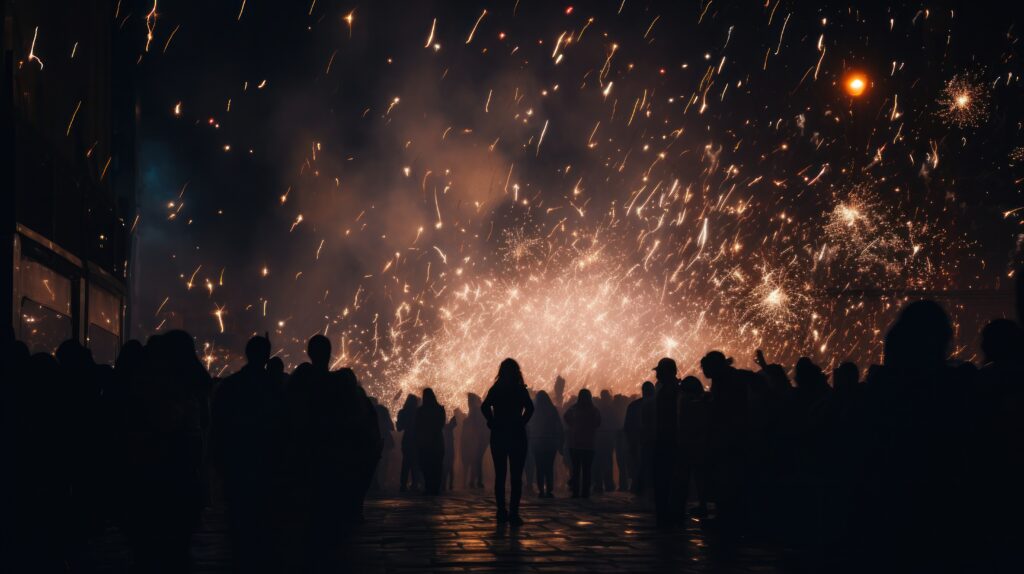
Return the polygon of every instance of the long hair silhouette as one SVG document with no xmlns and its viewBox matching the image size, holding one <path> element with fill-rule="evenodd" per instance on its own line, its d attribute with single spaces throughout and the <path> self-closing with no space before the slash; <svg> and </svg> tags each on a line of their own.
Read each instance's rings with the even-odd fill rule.
<svg viewBox="0 0 1024 574">
<path fill-rule="evenodd" d="M 500 364 L 498 372 L 494 380 L 494 388 L 502 390 L 525 388 L 526 386 L 519 364 L 513 358 L 506 358 Z"/>
</svg>

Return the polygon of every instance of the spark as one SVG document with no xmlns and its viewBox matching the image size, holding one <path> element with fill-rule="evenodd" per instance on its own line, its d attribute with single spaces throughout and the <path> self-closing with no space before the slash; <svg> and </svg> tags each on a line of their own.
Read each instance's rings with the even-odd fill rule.
<svg viewBox="0 0 1024 574">
<path fill-rule="evenodd" d="M 213 314 L 216 318 L 219 326 L 219 332 L 224 333 L 225 331 L 223 319 L 224 307 L 215 307 Z"/>
<path fill-rule="evenodd" d="M 82 104 L 82 100 L 79 100 L 74 110 L 66 130 L 66 136 L 69 136 L 74 123 Z"/>
<path fill-rule="evenodd" d="M 434 18 L 425 44 L 423 48 L 430 48 L 433 43 L 436 28 L 437 20 L 438 19 Z"/>
<path fill-rule="evenodd" d="M 148 53 L 150 45 L 153 39 L 153 34 L 158 16 L 157 11 L 157 0 L 154 0 L 152 8 L 145 18 L 145 24 L 147 29 L 146 42 L 144 52 Z"/>
<path fill-rule="evenodd" d="M 350 40 L 352 36 L 355 10 L 352 10 L 343 17 L 343 20 L 346 22 Z M 333 55 L 332 60 L 333 62 Z"/>
<path fill-rule="evenodd" d="M 487 14 L 487 10 L 484 9 L 481 14 L 476 21 L 467 38 L 465 44 L 468 45 L 472 42 L 473 37 L 480 23 Z M 428 42 L 429 45 L 429 39 Z"/>
<path fill-rule="evenodd" d="M 536 148 L 536 156 L 539 157 L 539 151 L 545 135 L 548 127 L 548 121 L 546 120 L 539 136 L 538 141 Z"/>
<path fill-rule="evenodd" d="M 39 65 L 40 72 L 44 67 L 43 61 L 35 54 L 35 49 L 38 36 L 39 29 L 36 25 L 28 56 L 28 61 L 35 60 Z"/>
</svg>

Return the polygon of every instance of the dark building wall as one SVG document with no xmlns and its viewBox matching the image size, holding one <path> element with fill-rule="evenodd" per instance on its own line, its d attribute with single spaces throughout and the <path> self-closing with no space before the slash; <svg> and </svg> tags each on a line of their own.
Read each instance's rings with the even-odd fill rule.
<svg viewBox="0 0 1024 574">
<path fill-rule="evenodd" d="M 2 43 L 5 67 L 0 85 L 5 93 L 0 100 L 0 126 L 5 155 L 3 167 L 2 222 L 4 301 L 17 297 L 18 253 L 9 253 L 16 237 L 25 244 L 34 242 L 17 233 L 24 227 L 61 248 L 57 250 L 78 260 L 79 271 L 76 280 L 76 313 L 83 316 L 88 310 L 90 284 L 94 283 L 124 296 L 130 250 L 129 232 L 134 212 L 135 168 L 133 62 L 118 56 L 119 28 L 133 15 L 116 13 L 119 4 L 113 0 L 0 0 L 4 22 Z M 18 301 L 14 305 L 4 304 L 4 323 L 17 323 Z M 75 321 L 83 325 L 89 319 L 76 316 Z"/>
</svg>

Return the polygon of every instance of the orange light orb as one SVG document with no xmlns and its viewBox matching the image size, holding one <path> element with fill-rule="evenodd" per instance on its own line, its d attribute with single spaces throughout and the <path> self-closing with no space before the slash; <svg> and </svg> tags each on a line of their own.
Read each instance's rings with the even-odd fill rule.
<svg viewBox="0 0 1024 574">
<path fill-rule="evenodd" d="M 844 82 L 845 91 L 852 97 L 859 97 L 866 91 L 868 84 L 868 79 L 862 74 L 858 73 L 854 73 L 847 76 Z"/>
</svg>

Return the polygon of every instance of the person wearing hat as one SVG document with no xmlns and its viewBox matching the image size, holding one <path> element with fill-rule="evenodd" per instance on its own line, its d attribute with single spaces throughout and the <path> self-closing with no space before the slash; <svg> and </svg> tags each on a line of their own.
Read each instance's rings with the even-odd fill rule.
<svg viewBox="0 0 1024 574">
<path fill-rule="evenodd" d="M 656 436 L 655 443 L 653 480 L 655 499 L 655 510 L 658 527 L 672 527 L 675 514 L 672 507 L 672 489 L 676 471 L 677 404 L 679 388 L 678 369 L 674 360 L 666 357 L 661 359 L 653 370 L 656 376 L 655 419 Z"/>
</svg>

